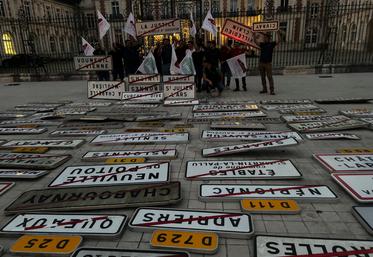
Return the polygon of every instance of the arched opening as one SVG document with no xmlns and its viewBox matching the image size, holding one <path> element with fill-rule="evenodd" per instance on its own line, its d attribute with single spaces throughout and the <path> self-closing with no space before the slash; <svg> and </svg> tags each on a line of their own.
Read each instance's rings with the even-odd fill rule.
<svg viewBox="0 0 373 257">
<path fill-rule="evenodd" d="M 2 35 L 2 37 L 3 45 L 5 54 L 8 55 L 15 55 L 16 53 L 15 47 L 14 44 L 12 35 L 9 33 L 7 32 Z"/>
</svg>

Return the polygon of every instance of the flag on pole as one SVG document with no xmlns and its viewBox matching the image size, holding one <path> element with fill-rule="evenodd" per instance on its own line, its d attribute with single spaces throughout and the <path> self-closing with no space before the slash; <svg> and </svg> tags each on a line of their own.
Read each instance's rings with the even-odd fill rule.
<svg viewBox="0 0 373 257">
<path fill-rule="evenodd" d="M 246 56 L 244 52 L 243 54 L 241 54 L 226 60 L 227 63 L 229 67 L 233 78 L 239 78 L 247 76 L 246 75 L 247 69 L 246 60 Z"/>
<path fill-rule="evenodd" d="M 140 72 L 143 74 L 157 74 L 158 72 L 154 55 L 153 54 L 150 50 L 148 54 L 145 58 L 142 63 L 137 70 L 136 73 L 139 71 Z"/>
<path fill-rule="evenodd" d="M 211 13 L 211 10 L 209 10 L 204 20 L 202 25 L 202 29 L 208 31 L 214 35 L 215 38 L 217 35 L 217 29 L 215 21 Z"/>
<path fill-rule="evenodd" d="M 82 48 L 84 52 L 85 56 L 93 56 L 93 52 L 95 51 L 94 47 L 87 41 L 82 37 Z"/>
<path fill-rule="evenodd" d="M 191 26 L 190 29 L 190 34 L 194 39 L 195 37 L 197 32 L 195 24 L 193 17 L 193 14 L 191 10 L 190 15 Z"/>
<path fill-rule="evenodd" d="M 196 75 L 196 72 L 192 56 L 192 52 L 187 50 L 186 53 L 186 55 L 180 63 L 180 73 L 184 75 Z"/>
<path fill-rule="evenodd" d="M 102 39 L 110 28 L 110 24 L 109 23 L 101 13 L 98 9 L 97 11 L 98 20 L 99 34 L 100 40 Z"/>
<path fill-rule="evenodd" d="M 178 63 L 177 62 L 177 57 L 175 49 L 174 44 L 172 44 L 172 54 L 171 58 L 170 73 L 172 75 L 180 74 L 180 67 Z"/>
<path fill-rule="evenodd" d="M 135 20 L 134 16 L 131 11 L 127 19 L 127 21 L 125 25 L 124 31 L 128 34 L 132 36 L 133 38 L 137 40 L 136 36 L 137 32 L 136 34 Z"/>
</svg>

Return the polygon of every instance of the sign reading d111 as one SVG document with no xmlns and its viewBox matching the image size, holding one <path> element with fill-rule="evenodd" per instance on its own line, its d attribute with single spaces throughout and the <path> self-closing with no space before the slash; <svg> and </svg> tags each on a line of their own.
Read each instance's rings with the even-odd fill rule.
<svg viewBox="0 0 373 257">
<path fill-rule="evenodd" d="M 125 82 L 123 81 L 117 82 L 119 81 L 88 81 L 88 99 L 101 99 L 116 100 L 120 100 L 125 90 Z"/>
<path fill-rule="evenodd" d="M 334 173 L 345 172 L 358 172 L 373 171 L 373 154 L 315 154 L 314 157 L 317 160 L 330 172 Z"/>
<path fill-rule="evenodd" d="M 145 133 L 134 133 L 118 134 L 114 134 L 100 135 L 91 141 L 91 144 L 101 145 L 108 144 L 117 144 L 130 143 L 134 144 L 139 143 L 184 143 L 188 142 L 189 138 L 189 133 L 177 133 L 155 132 L 147 132 Z"/>
<path fill-rule="evenodd" d="M 294 179 L 301 178 L 302 175 L 296 168 L 290 160 L 249 160 L 235 161 L 226 160 L 222 161 L 187 161 L 187 168 L 185 177 L 188 179 L 201 180 L 205 180 L 218 179 L 216 180 L 231 179 L 239 180 L 246 179 Z"/>
<path fill-rule="evenodd" d="M 84 56 L 80 56 L 78 57 L 74 57 L 75 70 L 80 71 L 105 71 L 112 70 L 112 60 L 111 56 L 90 56 L 88 57 Z"/>
</svg>

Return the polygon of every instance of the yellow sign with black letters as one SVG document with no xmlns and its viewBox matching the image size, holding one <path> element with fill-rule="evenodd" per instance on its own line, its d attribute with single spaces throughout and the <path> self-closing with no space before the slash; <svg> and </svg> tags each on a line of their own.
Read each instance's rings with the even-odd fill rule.
<svg viewBox="0 0 373 257">
<path fill-rule="evenodd" d="M 300 212 L 300 208 L 297 203 L 293 200 L 279 200 L 253 199 L 245 199 L 241 201 L 241 206 L 243 210 L 248 212 L 255 213 L 263 213 L 284 214 L 295 214 Z"/>
</svg>

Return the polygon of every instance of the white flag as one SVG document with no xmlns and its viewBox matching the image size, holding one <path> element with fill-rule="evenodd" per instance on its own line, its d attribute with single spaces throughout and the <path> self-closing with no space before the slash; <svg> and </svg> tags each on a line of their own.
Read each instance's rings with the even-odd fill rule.
<svg viewBox="0 0 373 257">
<path fill-rule="evenodd" d="M 99 36 L 101 40 L 102 39 L 110 28 L 110 25 L 103 15 L 101 13 L 98 9 L 97 11 L 98 21 L 99 32 Z"/>
<path fill-rule="evenodd" d="M 180 64 L 180 73 L 186 75 L 195 75 L 196 73 L 196 72 L 192 56 L 192 51 L 190 51 L 189 48 L 186 52 L 186 56 L 183 59 Z"/>
<path fill-rule="evenodd" d="M 132 13 L 133 12 L 131 12 L 128 17 L 125 26 L 124 30 L 127 34 L 131 35 L 134 39 L 138 39 L 136 37 L 137 32 L 136 34 L 135 19 Z"/>
<path fill-rule="evenodd" d="M 239 78 L 244 77 L 246 76 L 247 68 L 246 61 L 246 57 L 245 53 L 244 53 L 231 58 L 226 60 L 227 63 L 229 67 L 233 78 Z"/>
<path fill-rule="evenodd" d="M 154 55 L 153 54 L 150 50 L 148 54 L 145 58 L 142 63 L 139 67 L 137 71 L 141 72 L 143 74 L 157 74 L 158 72 Z"/>
<path fill-rule="evenodd" d="M 202 29 L 203 29 L 210 32 L 211 33 L 216 37 L 217 35 L 217 29 L 215 21 L 213 17 L 212 18 L 211 10 L 209 10 L 204 20 L 202 25 Z"/>
<path fill-rule="evenodd" d="M 95 51 L 94 47 L 87 41 L 82 37 L 82 48 L 84 52 L 85 56 L 93 56 L 93 52 Z"/>
<path fill-rule="evenodd" d="M 170 73 L 172 75 L 180 74 L 180 67 L 178 63 L 177 65 L 177 57 L 175 49 L 174 44 L 172 44 L 172 54 L 171 58 Z"/>
<path fill-rule="evenodd" d="M 195 24 L 193 17 L 193 13 L 191 11 L 190 14 L 190 22 L 191 20 L 190 34 L 194 39 L 195 37 L 197 32 Z"/>
</svg>

